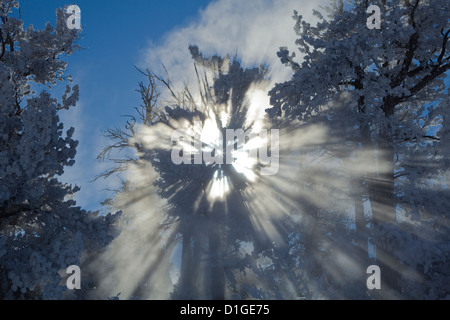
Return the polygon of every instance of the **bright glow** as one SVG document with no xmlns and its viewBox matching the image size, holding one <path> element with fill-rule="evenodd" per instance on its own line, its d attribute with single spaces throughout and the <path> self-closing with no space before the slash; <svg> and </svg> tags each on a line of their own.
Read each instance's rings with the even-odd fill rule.
<svg viewBox="0 0 450 320">
<path fill-rule="evenodd" d="M 257 163 L 257 159 L 249 155 L 249 152 L 245 151 L 245 146 L 243 151 L 238 150 L 232 151 L 232 155 L 235 160 L 234 160 L 233 164 L 232 164 L 236 171 L 244 175 L 249 181 L 254 182 L 256 179 L 256 175 L 253 170 L 253 168 L 256 164 Z"/>
<path fill-rule="evenodd" d="M 201 142 L 207 146 L 201 148 L 205 150 L 206 151 L 212 151 L 215 147 L 217 151 L 217 146 L 221 144 L 221 140 L 220 142 L 221 137 L 220 132 L 217 125 L 214 120 L 213 120 L 209 118 L 205 121 L 201 135 Z"/>
<path fill-rule="evenodd" d="M 222 111 L 220 116 L 221 120 L 222 128 L 224 128 L 228 125 L 229 115 L 224 111 Z"/>
<path fill-rule="evenodd" d="M 208 198 L 212 204 L 215 200 L 224 200 L 224 199 L 229 192 L 230 191 L 230 187 L 228 182 L 228 178 L 226 177 L 221 169 L 220 169 L 216 171 L 215 170 L 214 176 L 212 180 L 209 185 L 208 192 Z"/>
<path fill-rule="evenodd" d="M 247 93 L 247 100 L 249 101 L 249 105 L 246 116 L 246 120 L 244 124 L 245 128 L 251 128 L 253 132 L 259 132 L 263 127 L 263 122 L 265 115 L 265 109 L 269 108 L 270 104 L 270 99 L 267 93 L 261 90 L 251 88 Z"/>
<path fill-rule="evenodd" d="M 232 151 L 232 156 L 234 160 L 232 164 L 236 171 L 244 175 L 246 179 L 252 182 L 255 182 L 257 177 L 253 167 L 257 164 L 257 149 L 266 142 L 258 136 L 251 139 L 240 149 Z M 223 156 L 222 136 L 218 125 L 214 119 L 213 114 L 210 114 L 211 117 L 205 120 L 201 134 L 202 152 L 210 152 L 215 149 L 218 155 Z M 221 199 L 228 193 L 230 188 L 227 177 L 223 177 L 223 170 L 217 170 L 210 185 L 208 197 L 212 200 Z M 220 114 L 220 119 L 223 129 L 228 124 L 229 118 L 228 114 L 224 110 Z"/>
</svg>

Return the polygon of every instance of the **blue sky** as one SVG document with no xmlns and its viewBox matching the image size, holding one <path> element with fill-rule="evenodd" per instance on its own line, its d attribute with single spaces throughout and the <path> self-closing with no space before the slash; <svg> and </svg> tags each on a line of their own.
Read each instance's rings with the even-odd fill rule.
<svg viewBox="0 0 450 320">
<path fill-rule="evenodd" d="M 132 108 L 139 104 L 139 96 L 135 91 L 139 81 L 144 80 L 134 67 L 141 64 L 143 50 L 151 44 L 157 44 L 161 42 L 165 34 L 176 27 L 183 27 L 196 18 L 198 12 L 208 4 L 209 0 L 182 1 L 178 0 L 162 1 L 135 0 L 131 2 L 98 0 L 94 1 L 80 0 L 75 2 L 81 9 L 81 20 L 83 28 L 82 37 L 79 43 L 84 50 L 77 52 L 73 55 L 65 58 L 68 62 L 67 74 L 73 75 L 75 83 L 80 85 L 80 104 L 68 113 L 60 115 L 66 127 L 74 126 L 76 130 L 76 138 L 81 141 L 77 150 L 76 165 L 66 170 L 67 174 L 66 180 L 81 186 L 82 190 L 76 198 L 79 204 L 90 209 L 95 209 L 108 193 L 103 191 L 109 184 L 87 182 L 103 170 L 94 157 L 100 152 L 102 142 L 107 143 L 107 140 L 102 140 L 103 132 L 109 127 L 123 125 L 124 118 L 120 116 L 133 113 Z M 21 13 L 25 26 L 32 24 L 35 29 L 42 29 L 48 20 L 54 26 L 56 19 L 56 9 L 74 2 L 60 0 L 48 0 L 42 1 L 20 0 Z"/>
<path fill-rule="evenodd" d="M 205 0 L 185 1 L 172 0 L 168 1 L 157 1 L 133 0 L 131 5 L 123 1 L 106 1 L 102 0 L 92 1 L 80 0 L 75 3 L 81 8 L 83 35 L 80 44 L 85 50 L 78 52 L 69 58 L 68 73 L 75 77 L 75 82 L 80 84 L 84 100 L 90 101 L 93 121 L 97 115 L 103 120 L 109 119 L 111 124 L 118 120 L 117 115 L 121 114 L 121 110 L 133 104 L 137 97 L 134 91 L 138 82 L 142 79 L 133 67 L 139 63 L 141 51 L 151 42 L 156 43 L 160 42 L 163 35 L 176 26 L 185 24 L 196 16 L 199 9 L 209 2 Z M 32 24 L 37 28 L 42 28 L 48 20 L 54 25 L 56 9 L 72 2 L 61 0 L 47 0 L 43 1 L 27 0 L 21 0 L 21 14 L 26 25 Z"/>
</svg>

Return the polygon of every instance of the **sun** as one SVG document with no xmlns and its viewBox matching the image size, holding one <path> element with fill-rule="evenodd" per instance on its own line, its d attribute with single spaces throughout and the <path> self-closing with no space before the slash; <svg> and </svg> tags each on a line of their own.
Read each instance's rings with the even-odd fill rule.
<svg viewBox="0 0 450 320">
<path fill-rule="evenodd" d="M 228 132 L 236 129 L 228 127 L 233 119 L 227 112 L 222 110 L 220 113 L 208 112 L 208 117 L 203 123 L 203 128 L 191 128 L 190 132 L 200 133 L 200 141 L 201 149 L 195 149 L 195 143 L 193 144 L 194 150 L 194 156 L 200 154 L 212 154 L 214 158 L 223 160 L 219 163 L 214 163 L 206 160 L 204 165 L 212 165 L 216 167 L 214 174 L 207 187 L 208 199 L 212 202 L 224 200 L 233 184 L 232 180 L 224 170 L 224 166 L 230 166 L 247 181 L 253 183 L 257 181 L 257 175 L 255 169 L 258 163 L 257 156 L 257 151 L 260 146 L 268 142 L 258 136 L 250 137 L 244 136 L 245 141 L 236 141 L 240 139 L 233 136 L 233 140 L 228 139 Z M 227 156 L 230 149 L 231 161 Z M 249 127 L 250 132 L 256 131 Z"/>
</svg>

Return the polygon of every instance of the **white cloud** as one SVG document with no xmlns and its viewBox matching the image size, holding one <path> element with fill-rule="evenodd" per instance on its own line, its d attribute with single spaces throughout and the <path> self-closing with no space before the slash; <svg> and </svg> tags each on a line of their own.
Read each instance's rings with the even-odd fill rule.
<svg viewBox="0 0 450 320">
<path fill-rule="evenodd" d="M 197 82 L 191 57 L 188 49 L 189 45 L 197 45 L 205 56 L 216 54 L 224 56 L 228 54 L 232 57 L 236 56 L 246 67 L 264 64 L 270 67 L 270 77 L 273 83 L 287 80 L 291 74 L 290 69 L 281 64 L 276 53 L 282 45 L 296 51 L 295 41 L 297 37 L 293 29 L 295 21 L 291 18 L 295 9 L 308 20 L 312 20 L 312 9 L 329 2 L 325 0 L 314 1 L 304 0 L 254 0 L 250 1 L 234 0 L 220 0 L 210 3 L 188 26 L 175 28 L 164 36 L 164 41 L 158 45 L 150 41 L 147 49 L 143 51 L 140 65 L 151 69 L 158 74 L 163 74 L 162 63 L 168 70 L 172 80 L 179 89 L 186 82 L 194 86 Z M 99 203 L 112 194 L 105 190 L 119 187 L 118 180 L 110 178 L 106 180 L 100 179 L 94 182 L 87 182 L 111 166 L 111 162 L 101 163 L 95 160 L 97 153 L 110 142 L 104 139 L 102 130 L 95 130 L 96 126 L 89 120 L 88 101 L 80 101 L 77 106 L 61 116 L 67 128 L 71 126 L 76 127 L 75 138 L 81 142 L 77 149 L 76 163 L 72 168 L 67 168 L 62 180 L 79 186 L 83 189 L 74 197 L 82 208 L 94 210 L 99 208 Z M 76 77 L 78 84 L 86 75 L 78 69 Z"/>
<path fill-rule="evenodd" d="M 87 210 L 99 210 L 101 202 L 112 196 L 112 192 L 108 191 L 119 187 L 119 180 L 112 177 L 106 180 L 102 178 L 92 181 L 95 177 L 110 168 L 112 164 L 109 162 L 101 162 L 95 159 L 102 149 L 110 143 L 104 136 L 102 131 L 89 120 L 89 111 L 85 109 L 90 105 L 81 99 L 76 106 L 59 114 L 61 120 L 64 124 L 65 130 L 74 126 L 75 130 L 73 138 L 79 142 L 75 159 L 76 161 L 72 167 L 65 167 L 63 176 L 59 179 L 63 182 L 78 186 L 82 189 L 75 194 L 74 198 L 79 206 Z"/>
<path fill-rule="evenodd" d="M 207 8 L 201 11 L 198 18 L 187 27 L 177 28 L 166 34 L 164 41 L 158 45 L 151 43 L 144 53 L 141 65 L 148 67 L 157 73 L 162 72 L 161 64 L 165 65 L 174 83 L 180 85 L 184 83 L 195 84 L 196 82 L 193 70 L 193 64 L 188 49 L 189 45 L 197 45 L 203 54 L 209 56 L 214 54 L 236 56 L 245 66 L 268 65 L 271 69 L 270 76 L 273 82 L 279 82 L 287 79 L 290 74 L 290 69 L 283 66 L 280 62 L 276 54 L 280 46 L 286 46 L 296 51 L 295 41 L 297 37 L 293 29 L 295 21 L 291 18 L 295 9 L 308 20 L 313 21 L 312 9 L 329 2 L 324 0 L 315 1 L 305 0 L 254 0 L 250 1 L 234 0 L 220 0 L 210 4 Z"/>
</svg>

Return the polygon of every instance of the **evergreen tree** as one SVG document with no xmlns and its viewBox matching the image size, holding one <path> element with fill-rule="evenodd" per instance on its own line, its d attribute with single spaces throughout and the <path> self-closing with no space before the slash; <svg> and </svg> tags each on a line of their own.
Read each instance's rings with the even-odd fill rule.
<svg viewBox="0 0 450 320">
<path fill-rule="evenodd" d="M 281 117 L 306 122 L 323 115 L 333 122 L 346 125 L 339 131 L 346 140 L 369 155 L 364 170 L 353 175 L 354 196 L 358 247 L 362 253 L 359 257 L 360 265 L 368 265 L 368 238 L 376 245 L 376 263 L 381 267 L 383 280 L 381 294 L 385 298 L 396 298 L 408 296 L 421 297 L 417 292 L 406 291 L 405 281 L 421 282 L 423 295 L 429 290 L 422 280 L 425 272 L 418 260 L 428 261 L 427 255 L 408 260 L 401 252 L 409 252 L 409 247 L 425 247 L 425 242 L 417 233 L 419 227 L 407 223 L 399 224 L 399 204 L 408 219 L 413 215 L 420 217 L 421 227 L 428 223 L 426 216 L 432 213 L 440 215 L 439 224 L 443 229 L 448 223 L 448 215 L 445 211 L 447 189 L 445 185 L 448 180 L 439 180 L 436 175 L 447 175 L 445 146 L 448 95 L 445 91 L 444 79 L 450 67 L 450 58 L 447 46 L 450 33 L 448 1 L 428 1 L 424 0 L 404 1 L 374 1 L 381 9 L 382 18 L 381 29 L 369 29 L 366 22 L 370 15 L 366 11 L 369 5 L 368 1 L 356 0 L 344 5 L 343 1 L 335 1 L 327 17 L 316 11 L 319 21 L 314 27 L 303 20 L 302 16 L 295 12 L 295 31 L 300 37 L 296 42 L 303 57 L 301 62 L 296 62 L 294 53 L 290 54 L 287 48 L 281 48 L 278 54 L 282 63 L 292 68 L 294 74 L 291 80 L 277 85 L 270 92 L 272 106 L 267 111 L 272 118 Z M 440 253 L 446 242 L 445 232 L 431 232 L 434 239 L 430 244 Z M 417 197 L 419 190 L 432 190 L 431 185 L 439 186 L 440 193 Z M 370 222 L 364 215 L 364 204 L 370 202 L 372 215 Z M 338 102 L 343 96 L 348 99 L 343 109 Z M 365 227 L 369 221 L 373 226 L 369 229 Z M 420 175 L 420 181 L 411 178 Z"/>
<path fill-rule="evenodd" d="M 56 27 L 47 24 L 44 30 L 36 30 L 31 26 L 24 29 L 22 20 L 17 15 L 18 1 L 0 0 L 0 189 L 0 297 L 4 299 L 49 299 L 69 297 L 89 297 L 88 282 L 83 283 L 85 291 L 76 293 L 68 291 L 62 278 L 66 276 L 66 269 L 71 265 L 85 266 L 90 255 L 98 253 L 113 237 L 111 225 L 115 218 L 111 215 L 100 217 L 95 213 L 81 210 L 72 199 L 79 188 L 61 183 L 58 179 L 64 172 L 64 167 L 73 165 L 78 142 L 73 139 L 74 127 L 65 131 L 58 114 L 75 106 L 79 96 L 78 85 L 68 85 L 61 99 L 52 98 L 49 90 L 59 82 L 70 80 L 64 73 L 67 64 L 61 57 L 74 53 L 78 48 L 79 31 L 67 29 L 66 21 L 68 17 L 62 9 L 58 9 Z M 34 87 L 41 91 L 38 95 L 33 92 Z"/>
</svg>

